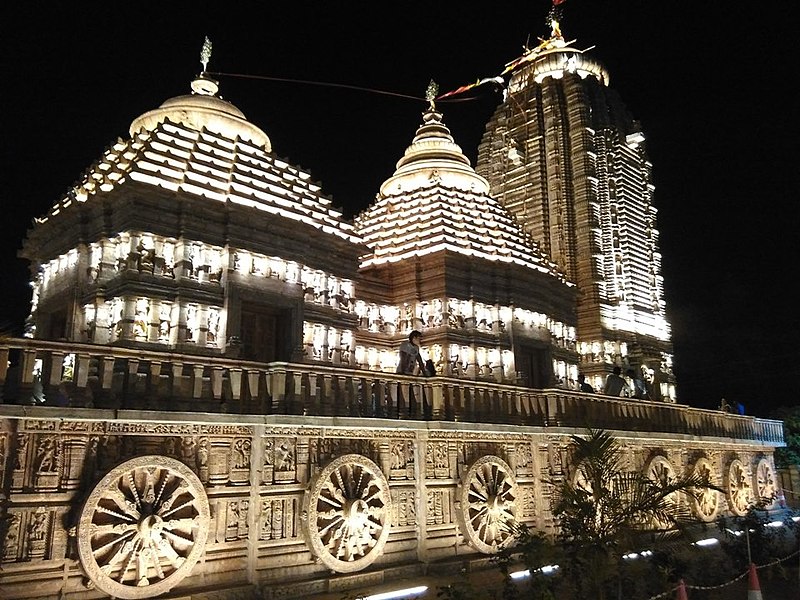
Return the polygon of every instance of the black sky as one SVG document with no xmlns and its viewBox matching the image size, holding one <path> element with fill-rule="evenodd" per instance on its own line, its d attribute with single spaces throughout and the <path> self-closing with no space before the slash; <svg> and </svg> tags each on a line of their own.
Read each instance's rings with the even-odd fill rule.
<svg viewBox="0 0 800 600">
<path fill-rule="evenodd" d="M 43 214 L 116 137 L 127 137 L 130 121 L 169 98 L 188 92 L 190 80 L 200 71 L 199 52 L 205 35 L 214 43 L 209 71 L 273 78 L 263 79 L 218 75 L 222 93 L 268 134 L 276 153 L 308 169 L 347 216 L 366 208 L 412 138 L 425 103 L 400 96 L 421 97 L 432 77 L 444 91 L 502 71 L 504 64 L 521 54 L 523 45 L 549 33 L 544 21 L 552 0 L 496 2 L 430 2 L 267 2 L 3 3 L 0 60 L 2 83 L 0 205 L 4 211 L 0 265 L 0 321 L 7 330 L 20 331 L 29 301 L 26 265 L 15 256 L 32 218 Z M 767 416 L 774 407 L 798 404 L 800 323 L 795 301 L 800 250 L 800 192 L 796 85 L 800 53 L 795 47 L 795 28 L 800 19 L 794 3 L 672 2 L 565 0 L 561 31 L 580 48 L 590 47 L 610 71 L 612 84 L 644 129 L 654 170 L 668 314 L 672 324 L 680 403 L 714 408 L 722 397 L 744 403 L 750 413 Z M 474 164 L 478 142 L 499 95 L 486 88 L 471 101 L 439 104 L 454 136 Z M 304 81 L 374 89 L 399 96 L 299 82 Z"/>
</svg>

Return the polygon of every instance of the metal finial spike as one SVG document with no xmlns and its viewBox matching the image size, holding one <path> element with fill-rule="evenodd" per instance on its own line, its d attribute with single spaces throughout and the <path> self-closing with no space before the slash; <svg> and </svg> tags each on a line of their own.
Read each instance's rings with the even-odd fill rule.
<svg viewBox="0 0 800 600">
<path fill-rule="evenodd" d="M 204 41 L 200 55 L 201 59 L 201 63 L 203 67 L 203 72 L 207 71 L 207 65 L 210 60 L 212 52 L 212 43 L 206 35 Z"/>
<path fill-rule="evenodd" d="M 432 78 L 426 90 L 426 100 L 428 100 L 430 104 L 431 109 L 435 109 L 435 100 L 438 95 L 439 86 Z"/>
</svg>

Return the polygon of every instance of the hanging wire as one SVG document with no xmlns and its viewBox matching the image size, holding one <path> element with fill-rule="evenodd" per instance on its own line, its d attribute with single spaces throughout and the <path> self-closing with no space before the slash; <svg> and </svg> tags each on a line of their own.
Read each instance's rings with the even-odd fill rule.
<svg viewBox="0 0 800 600">
<path fill-rule="evenodd" d="M 208 75 L 248 79 L 252 79 L 309 85 L 324 87 L 329 87 L 346 89 L 396 97 L 419 101 L 428 102 L 424 97 L 405 94 L 372 88 L 344 84 L 306 80 L 302 80 L 240 73 L 214 72 L 208 72 Z M 436 100 L 440 102 L 450 103 L 472 101 L 477 99 L 477 96 L 466 98 L 459 98 Z"/>
</svg>

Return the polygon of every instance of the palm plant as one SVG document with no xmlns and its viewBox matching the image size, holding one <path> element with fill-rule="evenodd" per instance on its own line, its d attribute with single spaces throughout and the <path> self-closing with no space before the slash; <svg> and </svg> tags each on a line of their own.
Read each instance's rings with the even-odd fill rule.
<svg viewBox="0 0 800 600">
<path fill-rule="evenodd" d="M 648 583 L 641 572 L 647 570 L 645 564 L 629 562 L 623 570 L 624 556 L 642 549 L 643 544 L 651 545 L 686 533 L 686 525 L 699 522 L 691 515 L 690 502 L 681 502 L 681 495 L 696 500 L 706 488 L 722 491 L 709 482 L 707 476 L 692 474 L 674 476 L 670 470 L 656 468 L 647 473 L 627 471 L 622 448 L 609 432 L 589 429 L 586 436 L 571 436 L 573 476 L 559 482 L 552 482 L 554 489 L 553 513 L 557 520 L 558 532 L 555 537 L 561 575 L 551 584 L 558 587 L 558 598 L 595 598 L 602 600 L 615 593 L 620 597 L 626 574 L 631 582 L 643 589 Z M 541 554 L 541 537 L 535 537 L 523 527 L 519 532 L 516 550 L 526 556 L 526 546 L 535 541 L 536 554 Z M 653 580 L 654 570 L 650 569 L 650 582 L 657 585 Z M 629 590 L 625 597 L 632 597 Z"/>
</svg>

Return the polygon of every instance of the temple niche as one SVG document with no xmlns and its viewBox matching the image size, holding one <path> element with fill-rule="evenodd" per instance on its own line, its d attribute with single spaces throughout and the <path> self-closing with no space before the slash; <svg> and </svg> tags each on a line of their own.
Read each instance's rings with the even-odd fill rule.
<svg viewBox="0 0 800 600">
<path fill-rule="evenodd" d="M 554 484 L 581 475 L 570 462 L 569 440 L 590 426 L 618 431 L 628 469 L 663 479 L 687 472 L 707 473 L 725 492 L 711 491 L 690 507 L 705 522 L 720 514 L 742 514 L 753 501 L 775 502 L 781 492 L 775 480 L 773 450 L 784 443 L 781 422 L 682 407 L 675 402 L 668 339 L 597 330 L 585 310 L 632 302 L 635 315 L 662 316 L 659 289 L 652 290 L 650 311 L 642 311 L 612 264 L 604 264 L 601 306 L 585 300 L 587 281 L 573 259 L 580 256 L 603 263 L 599 252 L 573 252 L 567 239 L 540 240 L 538 222 L 520 218 L 514 203 L 518 189 L 497 194 L 498 176 L 484 146 L 475 170 L 448 128 L 433 85 L 408 145 L 373 202 L 350 222 L 306 171 L 275 155 L 268 135 L 219 94 L 219 84 L 206 73 L 211 44 L 203 48 L 203 70 L 187 92 L 133 119 L 127 137 L 110 144 L 45 215 L 35 220 L 19 253 L 31 263 L 32 305 L 25 339 L 0 338 L 0 587 L 7 598 L 305 598 L 362 593 L 412 578 L 448 577 L 487 567 L 488 559 L 510 545 L 512 523 L 552 533 Z M 646 401 L 579 392 L 575 386 L 579 370 L 590 370 L 595 384 L 616 365 L 642 367 L 654 394 Z M 395 373 L 399 347 L 413 329 L 422 332 L 422 353 L 435 364 L 431 377 Z M 530 154 L 515 122 L 507 155 L 513 160 Z M 518 65 L 525 70 L 551 55 L 540 50 Z M 619 222 L 602 246 L 625 234 Z M 499 147 L 490 131 L 486 147 Z"/>
</svg>

